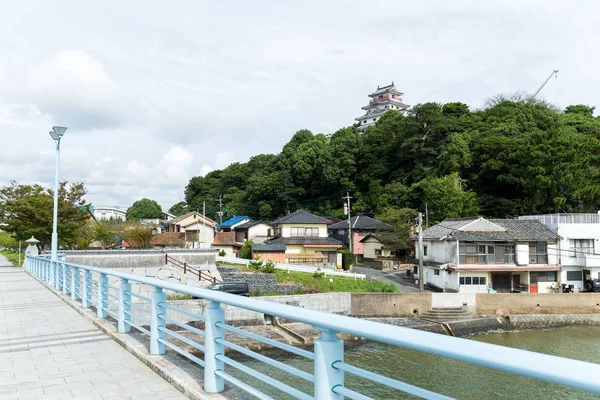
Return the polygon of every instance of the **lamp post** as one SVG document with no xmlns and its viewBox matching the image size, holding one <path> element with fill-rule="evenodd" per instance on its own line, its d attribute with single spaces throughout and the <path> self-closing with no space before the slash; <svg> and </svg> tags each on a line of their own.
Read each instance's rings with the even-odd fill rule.
<svg viewBox="0 0 600 400">
<path fill-rule="evenodd" d="M 60 143 L 62 137 L 67 129 L 67 127 L 53 126 L 51 131 L 49 133 L 52 138 L 56 143 L 56 166 L 55 171 L 54 194 L 53 224 L 53 228 L 51 240 L 51 261 L 55 262 L 57 258 L 58 237 L 57 230 L 58 208 L 58 196 L 59 174 Z"/>
</svg>

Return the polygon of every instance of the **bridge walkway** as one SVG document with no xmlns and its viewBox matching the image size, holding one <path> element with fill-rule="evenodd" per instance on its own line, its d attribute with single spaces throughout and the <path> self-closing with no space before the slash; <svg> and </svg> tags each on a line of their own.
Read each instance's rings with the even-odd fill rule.
<svg viewBox="0 0 600 400">
<path fill-rule="evenodd" d="M 15 268 L 0 254 L 0 398 L 4 400 L 13 399 L 34 399 L 38 400 L 65 399 L 186 399 L 184 395 L 77 312 L 21 269 Z"/>
</svg>

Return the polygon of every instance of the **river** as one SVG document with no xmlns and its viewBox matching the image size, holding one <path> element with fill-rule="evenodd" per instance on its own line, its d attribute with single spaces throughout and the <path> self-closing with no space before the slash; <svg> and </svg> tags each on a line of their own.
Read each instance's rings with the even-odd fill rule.
<svg viewBox="0 0 600 400">
<path fill-rule="evenodd" d="M 400 348 L 374 343 L 369 343 L 347 350 L 345 361 L 350 364 L 455 398 L 460 399 L 598 399 L 596 395 L 561 386 L 480 367 Z M 469 339 L 495 344 L 591 362 L 600 363 L 600 326 L 575 326 L 549 330 L 502 332 L 474 336 Z M 346 386 L 376 399 L 409 399 L 413 397 L 353 376 L 346 374 Z M 245 364 L 307 393 L 312 393 L 312 385 L 254 360 L 245 360 Z M 233 368 L 227 366 L 227 372 L 251 384 L 276 399 L 292 399 L 294 398 L 244 374 L 234 372 Z M 312 372 L 312 361 L 298 358 L 287 358 L 286 362 L 302 370 Z M 236 389 L 228 390 L 227 397 L 233 399 L 253 399 L 253 397 Z"/>
</svg>

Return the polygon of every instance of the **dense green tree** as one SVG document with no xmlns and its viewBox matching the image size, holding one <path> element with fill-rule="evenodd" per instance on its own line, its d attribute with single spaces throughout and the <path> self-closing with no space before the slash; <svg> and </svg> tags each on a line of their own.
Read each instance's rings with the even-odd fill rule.
<svg viewBox="0 0 600 400">
<path fill-rule="evenodd" d="M 388 223 L 378 228 L 378 233 L 386 236 L 393 242 L 390 246 L 393 251 L 413 249 L 414 244 L 410 238 L 412 225 L 413 227 L 418 213 L 416 210 L 409 208 L 387 207 L 381 213 L 376 215 L 376 218 L 381 221 Z"/>
<path fill-rule="evenodd" d="M 162 218 L 163 214 L 161 206 L 155 201 L 147 198 L 143 198 L 136 201 L 128 209 L 126 213 L 126 219 L 129 221 L 138 221 L 141 219 L 145 219 Z"/>
<path fill-rule="evenodd" d="M 13 236 L 6 232 L 4 232 L 0 231 L 0 247 L 3 248 L 10 249 L 14 249 L 18 248 L 18 240 Z"/>
<path fill-rule="evenodd" d="M 430 177 L 423 180 L 415 185 L 415 190 L 422 191 L 422 200 L 427 206 L 432 221 L 439 222 L 445 218 L 458 217 L 476 216 L 479 210 L 475 192 L 465 190 L 465 181 L 458 176 L 457 172 L 443 177 Z"/>
<path fill-rule="evenodd" d="M 16 236 L 21 235 L 24 239 L 33 236 L 41 242 L 40 247 L 45 248 L 50 244 L 53 224 L 53 190 L 37 184 L 29 185 L 20 185 L 12 181 L 11 184 L 0 188 L 0 225 L 4 231 Z M 76 233 L 90 216 L 84 197 L 86 193 L 86 189 L 83 183 L 74 183 L 69 185 L 66 181 L 59 184 L 58 199 L 58 219 L 57 223 L 59 246 L 74 247 Z"/>
<path fill-rule="evenodd" d="M 187 203 L 184 201 L 180 201 L 169 208 L 168 212 L 178 217 L 187 213 L 188 211 Z"/>
</svg>

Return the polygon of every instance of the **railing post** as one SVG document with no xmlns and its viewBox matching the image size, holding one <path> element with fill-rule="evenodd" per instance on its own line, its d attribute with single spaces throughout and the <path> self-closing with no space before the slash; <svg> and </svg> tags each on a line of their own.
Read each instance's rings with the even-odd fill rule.
<svg viewBox="0 0 600 400">
<path fill-rule="evenodd" d="M 80 275 L 79 268 L 75 267 L 71 267 L 71 299 L 74 300 L 78 300 L 80 296 L 76 293 L 80 291 Z"/>
<path fill-rule="evenodd" d="M 342 400 L 344 396 L 334 393 L 332 389 L 337 386 L 343 386 L 344 382 L 344 371 L 333 368 L 333 364 L 337 361 L 343 362 L 344 358 L 344 345 L 343 340 L 337 338 L 335 332 L 323 328 L 321 338 L 315 340 L 314 347 L 314 375 L 315 379 L 314 390 L 314 398 L 326 400 Z"/>
<path fill-rule="evenodd" d="M 91 300 L 92 296 L 92 273 L 88 270 L 84 270 L 83 273 L 82 298 L 82 306 L 85 308 L 90 308 L 92 304 Z"/>
<path fill-rule="evenodd" d="M 108 308 L 108 278 L 106 274 L 101 273 L 98 279 L 97 298 L 97 318 L 106 318 L 108 314 L 104 307 Z"/>
<path fill-rule="evenodd" d="M 70 266 L 68 266 L 64 264 L 62 264 L 63 277 L 63 281 L 62 290 L 63 294 L 70 294 L 70 288 L 71 284 L 70 279 Z"/>
<path fill-rule="evenodd" d="M 184 274 L 186 274 L 187 270 L 187 264 L 188 263 L 184 262 Z"/>
<path fill-rule="evenodd" d="M 204 390 L 209 393 L 220 392 L 224 390 L 224 379 L 216 375 L 215 372 L 224 370 L 224 365 L 223 361 L 218 360 L 214 357 L 217 355 L 224 355 L 224 345 L 216 342 L 217 339 L 224 340 L 224 328 L 217 326 L 217 323 L 224 323 L 225 319 L 225 312 L 218 302 L 212 301 L 206 310 L 205 317 L 205 338 L 204 343 L 205 347 L 204 356 L 205 365 L 204 370 Z"/>
<path fill-rule="evenodd" d="M 166 293 L 159 287 L 155 287 L 155 291 L 151 294 L 151 304 L 150 349 L 150 354 L 164 354 L 166 350 L 165 344 L 160 342 L 159 339 L 164 340 L 165 338 L 165 333 L 162 329 L 166 328 L 166 310 L 165 306 L 166 302 Z"/>
<path fill-rule="evenodd" d="M 130 324 L 131 316 L 131 285 L 127 279 L 122 279 L 121 281 L 119 293 L 119 303 L 118 326 L 118 332 L 123 333 L 130 332 L 131 328 Z"/>
</svg>

